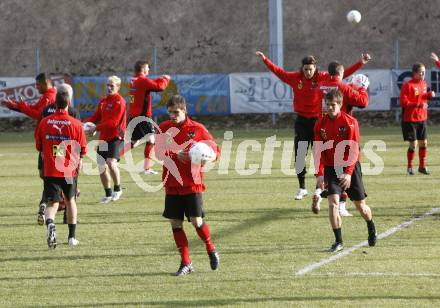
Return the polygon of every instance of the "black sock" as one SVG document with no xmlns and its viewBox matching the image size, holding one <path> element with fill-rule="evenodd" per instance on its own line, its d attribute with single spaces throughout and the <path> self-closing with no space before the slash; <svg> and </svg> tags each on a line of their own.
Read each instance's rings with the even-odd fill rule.
<svg viewBox="0 0 440 308">
<path fill-rule="evenodd" d="M 44 188 L 42 194 L 40 204 L 45 203 L 47 203 L 47 199 L 45 193 L 45 191 Z"/>
<path fill-rule="evenodd" d="M 112 195 L 112 189 L 110 188 L 105 188 L 105 191 L 106 197 L 111 197 Z"/>
<path fill-rule="evenodd" d="M 52 223 L 54 223 L 53 219 L 49 219 L 51 218 L 47 219 L 46 220 L 46 226 L 47 226 Z"/>
<path fill-rule="evenodd" d="M 338 243 L 342 243 L 342 235 L 341 228 L 337 228 L 339 229 L 333 229 L 333 230 L 335 237 L 335 241 Z"/>
<path fill-rule="evenodd" d="M 369 231 L 375 231 L 373 232 L 377 231 L 375 229 L 375 225 L 373 220 L 369 220 L 371 221 L 367 221 L 367 226 Z"/>
<path fill-rule="evenodd" d="M 116 191 L 120 191 L 121 189 L 120 185 L 114 185 L 114 189 L 115 193 Z"/>
<path fill-rule="evenodd" d="M 306 189 L 305 183 L 305 179 L 306 171 L 304 167 L 303 171 L 302 171 L 298 174 L 297 175 L 299 183 L 300 188 L 302 189 Z"/>
<path fill-rule="evenodd" d="M 68 224 L 69 233 L 68 238 L 75 238 L 76 224 Z"/>
</svg>

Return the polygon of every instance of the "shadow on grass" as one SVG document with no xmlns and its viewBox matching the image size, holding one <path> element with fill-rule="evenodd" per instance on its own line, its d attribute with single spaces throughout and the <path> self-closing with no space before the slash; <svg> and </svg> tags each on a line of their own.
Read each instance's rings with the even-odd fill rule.
<svg viewBox="0 0 440 308">
<path fill-rule="evenodd" d="M 45 280 L 54 279 L 81 279 L 100 278 L 123 277 L 143 277 L 166 276 L 164 277 L 170 276 L 174 276 L 169 272 L 141 272 L 137 273 L 126 273 L 110 274 L 106 274 L 98 275 L 100 274 L 80 275 L 69 275 L 71 276 L 63 275 L 50 275 L 34 277 L 6 277 L 0 278 L 0 281 L 11 281 L 32 280 L 36 280 L 47 279 Z"/>
<path fill-rule="evenodd" d="M 317 301 L 334 305 L 334 302 L 342 301 L 345 303 L 348 301 L 354 301 L 354 305 L 356 301 L 385 300 L 429 300 L 431 301 L 440 299 L 440 296 L 404 296 L 390 295 L 388 296 L 352 296 L 348 297 L 340 296 L 325 296 L 309 297 L 301 296 L 275 297 L 241 298 L 218 299 L 196 300 L 186 300 L 158 301 L 116 302 L 93 303 L 87 304 L 63 305 L 46 305 L 46 307 L 88 307 L 111 306 L 125 306 L 129 305 L 138 306 L 174 306 L 183 307 L 206 306 L 234 306 L 249 303 L 263 303 L 286 302 L 304 302 Z"/>
</svg>

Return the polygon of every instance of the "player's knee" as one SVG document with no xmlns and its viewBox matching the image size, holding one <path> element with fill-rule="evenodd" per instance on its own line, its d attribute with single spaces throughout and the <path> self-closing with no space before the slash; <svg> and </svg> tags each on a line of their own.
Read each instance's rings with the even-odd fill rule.
<svg viewBox="0 0 440 308">
<path fill-rule="evenodd" d="M 170 222 L 172 229 L 182 229 L 183 227 L 183 221 L 174 219 L 171 219 Z"/>
<path fill-rule="evenodd" d="M 190 220 L 191 220 L 191 224 L 196 228 L 200 228 L 203 224 L 203 219 L 200 217 L 191 217 Z"/>
<path fill-rule="evenodd" d="M 338 203 L 330 201 L 329 202 L 329 210 L 331 211 L 340 209 L 339 208 L 339 207 Z"/>
<path fill-rule="evenodd" d="M 109 159 L 107 159 L 106 163 L 109 168 L 113 169 L 117 167 L 117 160 L 113 158 Z"/>
<path fill-rule="evenodd" d="M 104 173 L 106 171 L 107 165 L 105 164 L 98 164 L 98 170 L 100 174 Z"/>
</svg>

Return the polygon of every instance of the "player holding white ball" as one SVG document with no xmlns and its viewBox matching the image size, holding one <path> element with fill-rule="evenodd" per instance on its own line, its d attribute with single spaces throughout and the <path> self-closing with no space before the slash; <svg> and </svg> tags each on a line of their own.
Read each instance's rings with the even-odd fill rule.
<svg viewBox="0 0 440 308">
<path fill-rule="evenodd" d="M 202 194 L 205 190 L 205 185 L 203 181 L 203 162 L 218 158 L 220 151 L 212 136 L 203 125 L 189 118 L 187 112 L 185 99 L 181 96 L 175 94 L 166 104 L 170 119 L 161 123 L 156 134 L 156 157 L 163 161 L 163 170 L 162 179 L 166 192 L 163 216 L 169 219 L 174 239 L 181 257 L 181 264 L 175 275 L 180 276 L 188 274 L 194 271 L 189 254 L 188 241 L 183 226 L 185 215 L 195 228 L 198 235 L 205 244 L 210 263 L 211 270 L 216 270 L 219 265 L 219 256 L 211 239 L 211 235 L 208 225 L 203 221 L 204 214 Z M 215 156 L 207 156 L 206 147 L 210 147 Z"/>
<path fill-rule="evenodd" d="M 213 149 L 207 144 L 203 142 L 196 142 L 191 148 L 188 153 L 192 163 L 204 165 L 207 162 L 211 162 L 215 160 L 217 155 Z"/>
</svg>

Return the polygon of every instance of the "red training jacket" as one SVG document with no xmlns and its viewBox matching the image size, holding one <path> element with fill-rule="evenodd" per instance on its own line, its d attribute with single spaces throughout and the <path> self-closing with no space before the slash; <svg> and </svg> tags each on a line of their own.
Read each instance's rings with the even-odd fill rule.
<svg viewBox="0 0 440 308">
<path fill-rule="evenodd" d="M 273 63 L 266 57 L 263 61 L 269 70 L 270 70 L 283 82 L 291 86 L 294 94 L 293 107 L 295 113 L 296 111 L 299 115 L 307 118 L 320 117 L 322 113 L 322 104 L 321 95 L 318 87 L 318 83 L 329 78 L 328 72 L 320 72 L 317 70 L 311 79 L 307 79 L 302 71 L 294 72 L 288 72 Z M 363 66 L 362 60 L 345 69 L 344 74 L 344 78 L 348 77 Z"/>
<path fill-rule="evenodd" d="M 151 118 L 152 116 L 152 105 L 151 92 L 159 92 L 165 90 L 169 83 L 169 79 L 161 77 L 154 80 L 149 78 L 143 74 L 139 73 L 140 74 L 135 74 L 130 84 L 130 88 L 129 93 L 131 97 L 129 112 L 129 117 L 134 118 L 138 116 L 145 116 Z"/>
<path fill-rule="evenodd" d="M 360 139 L 359 134 L 359 128 L 357 120 L 353 117 L 341 111 L 334 119 L 331 118 L 326 114 L 316 122 L 314 129 L 314 139 L 315 141 L 313 147 L 315 162 L 315 166 L 319 166 L 317 175 L 322 176 L 324 173 L 324 167 L 341 166 L 345 163 L 344 173 L 351 175 L 355 167 L 356 162 L 360 160 L 359 143 Z M 346 146 L 338 148 L 338 144 L 345 141 L 347 143 Z M 333 144 L 327 149 L 326 143 L 333 140 Z"/>
<path fill-rule="evenodd" d="M 157 158 L 164 161 L 162 178 L 165 188 L 166 194 L 171 195 L 184 195 L 196 193 L 200 193 L 205 191 L 205 185 L 203 181 L 203 167 L 193 164 L 189 161 L 184 163 L 177 158 L 177 153 L 182 150 L 188 151 L 191 146 L 194 142 L 204 141 L 214 150 L 218 159 L 220 151 L 212 136 L 202 124 L 192 120 L 188 116 L 183 124 L 178 125 L 169 120 L 163 122 L 158 126 L 160 128 L 156 134 L 156 141 L 155 152 Z"/>
<path fill-rule="evenodd" d="M 427 120 L 428 112 L 428 99 L 431 98 L 431 93 L 427 91 L 427 85 L 425 80 L 417 80 L 413 78 L 413 79 L 407 81 L 402 85 L 400 95 L 400 104 L 403 109 L 403 121 L 408 122 L 421 122 Z"/>
<path fill-rule="evenodd" d="M 53 88 L 50 88 L 44 93 L 42 95 L 36 103 L 32 105 L 27 104 L 24 102 L 16 102 L 18 107 L 19 111 L 36 120 L 39 120 L 41 113 L 44 108 L 50 104 L 54 103 L 55 101 L 57 91 L 55 87 L 51 87 Z"/>
<path fill-rule="evenodd" d="M 41 120 L 40 124 L 37 129 L 36 138 L 36 149 L 43 153 L 44 165 L 44 177 L 74 178 L 78 173 L 79 158 L 85 156 L 87 147 L 85 134 L 80 121 L 68 115 L 66 110 L 57 109 L 55 113 Z M 60 146 L 61 142 L 64 144 Z"/>
<path fill-rule="evenodd" d="M 321 101 L 324 106 L 324 95 L 330 91 L 330 90 L 337 89 L 342 92 L 343 96 L 343 104 L 341 110 L 347 114 L 352 115 L 353 111 L 353 107 L 364 108 L 368 106 L 368 94 L 366 90 L 362 87 L 357 90 L 350 86 L 344 83 L 339 77 L 335 76 L 328 76 L 330 77 L 319 83 L 319 89 L 321 93 Z"/>
<path fill-rule="evenodd" d="M 123 97 L 117 93 L 113 95 L 108 95 L 102 98 L 99 103 L 95 112 L 93 115 L 84 120 L 84 122 L 92 122 L 96 124 L 96 130 L 100 132 L 100 140 L 107 141 L 111 141 L 117 139 L 123 140 L 125 135 L 126 127 L 126 103 Z"/>
</svg>

